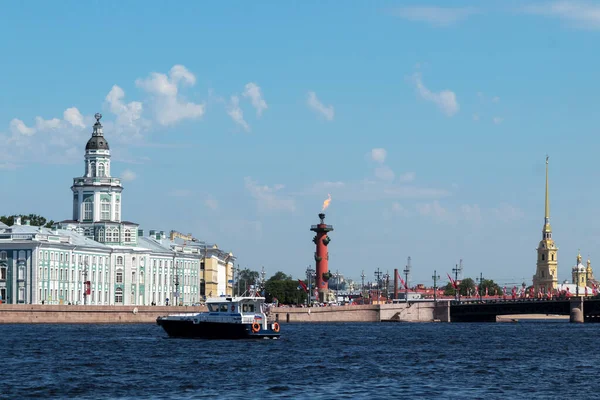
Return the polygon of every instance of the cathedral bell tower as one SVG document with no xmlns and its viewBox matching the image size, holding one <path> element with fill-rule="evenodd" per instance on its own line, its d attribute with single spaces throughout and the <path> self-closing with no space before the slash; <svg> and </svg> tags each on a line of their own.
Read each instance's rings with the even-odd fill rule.
<svg viewBox="0 0 600 400">
<path fill-rule="evenodd" d="M 548 179 L 548 171 L 549 157 L 546 157 L 546 173 L 545 196 L 545 213 L 544 224 L 542 232 L 542 239 L 539 244 L 537 250 L 537 264 L 536 273 L 533 277 L 534 291 L 539 292 L 546 293 L 557 288 L 558 286 L 557 270 L 558 266 L 557 259 L 557 253 L 558 249 L 555 244 L 552 238 L 552 230 L 550 224 L 549 190 Z"/>
</svg>

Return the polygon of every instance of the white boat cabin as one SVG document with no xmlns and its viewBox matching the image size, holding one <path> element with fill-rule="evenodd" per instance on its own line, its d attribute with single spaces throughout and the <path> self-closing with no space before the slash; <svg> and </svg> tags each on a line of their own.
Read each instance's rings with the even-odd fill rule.
<svg viewBox="0 0 600 400">
<path fill-rule="evenodd" d="M 240 314 L 242 318 L 241 323 L 251 323 L 256 319 L 266 319 L 265 313 L 266 311 L 264 297 L 224 297 L 222 298 L 210 298 L 206 300 L 206 304 L 210 316 L 212 317 L 216 316 L 235 315 Z"/>
</svg>

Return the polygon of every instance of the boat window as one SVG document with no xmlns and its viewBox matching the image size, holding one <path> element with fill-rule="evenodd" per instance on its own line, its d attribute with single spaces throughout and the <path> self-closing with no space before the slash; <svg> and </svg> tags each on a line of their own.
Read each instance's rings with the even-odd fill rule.
<svg viewBox="0 0 600 400">
<path fill-rule="evenodd" d="M 207 305 L 210 312 L 216 312 L 220 311 L 218 309 L 218 305 L 213 304 L 209 304 Z"/>
<path fill-rule="evenodd" d="M 246 313 L 248 312 L 248 304 L 243 304 L 242 309 L 243 312 Z"/>
<path fill-rule="evenodd" d="M 228 308 L 227 304 L 221 304 L 220 307 L 220 312 L 228 312 Z"/>
<path fill-rule="evenodd" d="M 253 312 L 255 311 L 254 308 L 254 304 L 250 304 L 248 305 L 249 309 L 249 312 Z"/>
</svg>

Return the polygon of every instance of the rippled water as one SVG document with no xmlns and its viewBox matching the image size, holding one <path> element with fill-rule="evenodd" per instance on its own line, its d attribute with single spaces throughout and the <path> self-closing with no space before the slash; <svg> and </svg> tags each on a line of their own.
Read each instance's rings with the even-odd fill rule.
<svg viewBox="0 0 600 400">
<path fill-rule="evenodd" d="M 283 324 L 281 340 L 239 341 L 218 341 L 179 339 L 168 339 L 160 327 L 153 325 L 0 325 L 0 356 L 2 360 L 0 390 L 2 398 L 328 398 L 397 398 L 403 396 L 435 398 L 564 398 L 565 393 L 579 393 L 585 398 L 595 397 L 594 385 L 600 372 L 598 349 L 600 324 L 536 323 L 521 323 L 487 324 L 405 324 L 401 323 L 343 324 Z"/>
</svg>

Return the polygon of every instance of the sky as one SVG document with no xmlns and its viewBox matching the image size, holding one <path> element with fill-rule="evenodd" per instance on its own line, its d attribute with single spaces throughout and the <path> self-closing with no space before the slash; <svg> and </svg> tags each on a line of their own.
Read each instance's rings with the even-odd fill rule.
<svg viewBox="0 0 600 400">
<path fill-rule="evenodd" d="M 544 214 L 545 157 L 549 154 L 551 222 L 558 250 L 559 280 L 569 279 L 578 252 L 600 266 L 600 225 L 594 219 L 599 214 L 598 127 L 600 3 L 577 1 L 350 1 L 260 2 L 64 1 L 4 2 L 0 7 L 0 120 L 0 215 L 37 213 L 54 220 L 71 219 L 71 179 L 83 174 L 84 147 L 92 131 L 94 113 L 101 112 L 105 136 L 112 149 L 112 175 L 124 178 L 123 219 L 139 223 L 142 229 L 186 232 L 234 253 L 241 268 L 265 269 L 268 276 L 280 271 L 302 279 L 308 266 L 314 266 L 311 224 L 316 224 L 324 200 L 332 196 L 325 220 L 336 229 L 330 234 L 330 270 L 356 280 L 374 281 L 377 268 L 385 273 L 403 269 L 411 256 L 410 283 L 431 285 L 434 272 L 444 281 L 461 258 L 465 277 L 485 277 L 502 284 L 532 283 Z"/>
</svg>

